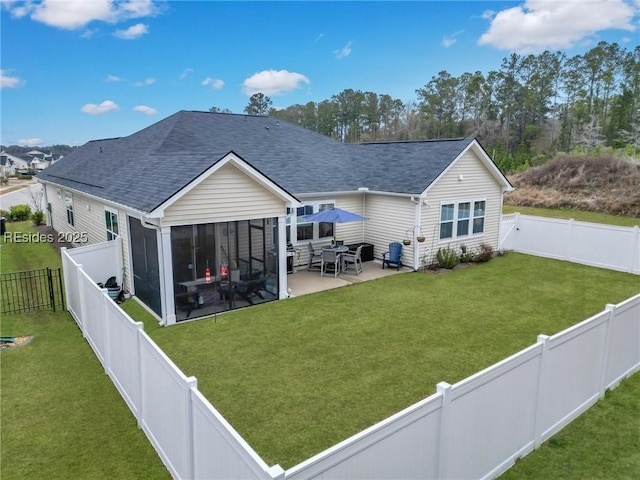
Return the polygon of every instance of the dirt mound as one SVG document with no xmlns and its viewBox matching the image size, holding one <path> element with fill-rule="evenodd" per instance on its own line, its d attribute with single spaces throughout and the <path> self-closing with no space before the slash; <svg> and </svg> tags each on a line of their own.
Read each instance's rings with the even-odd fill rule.
<svg viewBox="0 0 640 480">
<path fill-rule="evenodd" d="M 541 166 L 535 167 L 509 178 L 516 189 L 506 194 L 504 201 L 508 205 L 555 208 L 564 208 L 597 212 L 634 217 L 640 217 L 640 161 L 627 157 L 616 157 L 612 155 L 588 156 L 576 156 L 562 155 Z"/>
</svg>

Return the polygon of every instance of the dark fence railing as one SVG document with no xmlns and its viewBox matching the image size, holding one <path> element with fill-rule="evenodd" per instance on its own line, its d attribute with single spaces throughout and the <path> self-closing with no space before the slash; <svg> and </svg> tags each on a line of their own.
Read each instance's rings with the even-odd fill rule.
<svg viewBox="0 0 640 480">
<path fill-rule="evenodd" d="M 51 309 L 55 312 L 56 308 L 64 308 L 64 301 L 62 276 L 61 269 L 42 268 L 41 269 L 6 273 L 0 274 L 0 313 L 5 314 L 9 313 L 24 312 L 43 309 Z"/>
</svg>

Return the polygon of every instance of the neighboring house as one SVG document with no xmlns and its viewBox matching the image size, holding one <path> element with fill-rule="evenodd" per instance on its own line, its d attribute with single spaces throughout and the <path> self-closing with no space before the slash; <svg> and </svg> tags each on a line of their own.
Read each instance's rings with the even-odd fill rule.
<svg viewBox="0 0 640 480">
<path fill-rule="evenodd" d="M 53 154 L 44 152 L 37 150 L 32 150 L 23 155 L 13 155 L 3 151 L 0 154 L 0 175 L 5 176 L 9 176 L 14 175 L 19 172 L 38 171 L 42 170 L 46 168 L 62 158 L 62 155 L 53 156 Z"/>
<path fill-rule="evenodd" d="M 412 240 L 403 250 L 403 265 L 418 270 L 424 257 L 433 256 L 439 248 L 467 246 L 470 250 L 484 242 L 497 249 L 503 193 L 513 188 L 475 139 L 344 144 L 314 132 L 271 117 L 181 111 L 128 137 L 91 141 L 36 176 L 44 184 L 51 227 L 60 232 L 75 232 L 92 244 L 121 237 L 125 262 L 121 282 L 165 322 L 169 323 L 287 296 L 287 242 L 299 250 L 298 264 L 305 265 L 308 242 L 329 244 L 334 236 L 348 244 L 365 242 L 374 245 L 374 256 L 379 259 L 392 241 Z M 340 224 L 306 223 L 303 215 L 336 206 L 366 216 L 368 221 Z"/>
<path fill-rule="evenodd" d="M 30 150 L 24 157 L 25 159 L 30 158 L 30 168 L 37 171 L 42 170 L 46 168 L 54 163 L 64 157 L 61 155 L 55 156 L 51 153 L 48 153 L 37 150 Z"/>
<path fill-rule="evenodd" d="M 10 154 L 4 151 L 0 152 L 0 163 L 3 167 L 3 174 L 8 176 L 10 175 L 14 175 L 18 172 L 24 172 L 29 171 L 32 158 L 27 156 L 19 156 Z"/>
<path fill-rule="evenodd" d="M 15 175 L 15 169 L 13 161 L 5 152 L 0 152 L 0 177 L 7 177 Z"/>
</svg>

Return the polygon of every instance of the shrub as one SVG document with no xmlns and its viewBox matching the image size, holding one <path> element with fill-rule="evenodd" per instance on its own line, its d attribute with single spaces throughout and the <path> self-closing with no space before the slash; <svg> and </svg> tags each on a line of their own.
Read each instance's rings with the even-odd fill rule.
<svg viewBox="0 0 640 480">
<path fill-rule="evenodd" d="M 6 219 L 6 220 L 10 220 L 11 218 L 10 212 L 8 210 L 0 209 L 0 217 L 2 217 Z"/>
<path fill-rule="evenodd" d="M 45 215 L 43 211 L 39 210 L 32 213 L 31 218 L 35 226 L 40 225 L 44 223 Z"/>
<path fill-rule="evenodd" d="M 10 219 L 13 221 L 21 221 L 28 220 L 31 216 L 31 210 L 30 206 L 25 204 L 15 205 L 10 207 Z"/>
<path fill-rule="evenodd" d="M 460 262 L 460 258 L 456 252 L 452 248 L 446 247 L 448 248 L 440 248 L 438 251 L 436 256 L 438 264 L 441 268 L 451 269 L 455 267 Z"/>
<path fill-rule="evenodd" d="M 460 263 L 468 263 L 473 261 L 473 254 L 470 252 L 465 252 L 460 255 Z"/>
<path fill-rule="evenodd" d="M 0 176 L 0 184 L 3 185 L 7 185 L 9 180 L 8 179 L 6 176 Z"/>
<path fill-rule="evenodd" d="M 482 243 L 479 247 L 478 251 L 473 257 L 473 261 L 480 263 L 489 261 L 492 257 L 493 251 L 492 247 L 488 244 Z"/>
</svg>

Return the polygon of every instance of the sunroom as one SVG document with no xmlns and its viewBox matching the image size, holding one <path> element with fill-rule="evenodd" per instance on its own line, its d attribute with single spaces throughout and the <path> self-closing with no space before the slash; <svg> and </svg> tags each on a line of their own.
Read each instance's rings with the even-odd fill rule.
<svg viewBox="0 0 640 480">
<path fill-rule="evenodd" d="M 300 206 L 297 199 L 231 152 L 181 191 L 146 216 L 148 222 L 155 222 L 160 228 L 159 276 L 162 277 L 163 315 L 166 325 L 287 297 L 286 273 L 286 211 Z M 132 252 L 134 276 L 140 276 L 136 271 L 135 252 Z M 132 251 L 136 235 L 132 231 Z M 138 284 L 134 288 L 138 296 Z"/>
<path fill-rule="evenodd" d="M 274 217 L 246 220 L 176 226 L 171 227 L 171 249 L 175 313 L 177 322 L 275 300 L 279 298 L 279 263 L 278 219 Z"/>
</svg>

